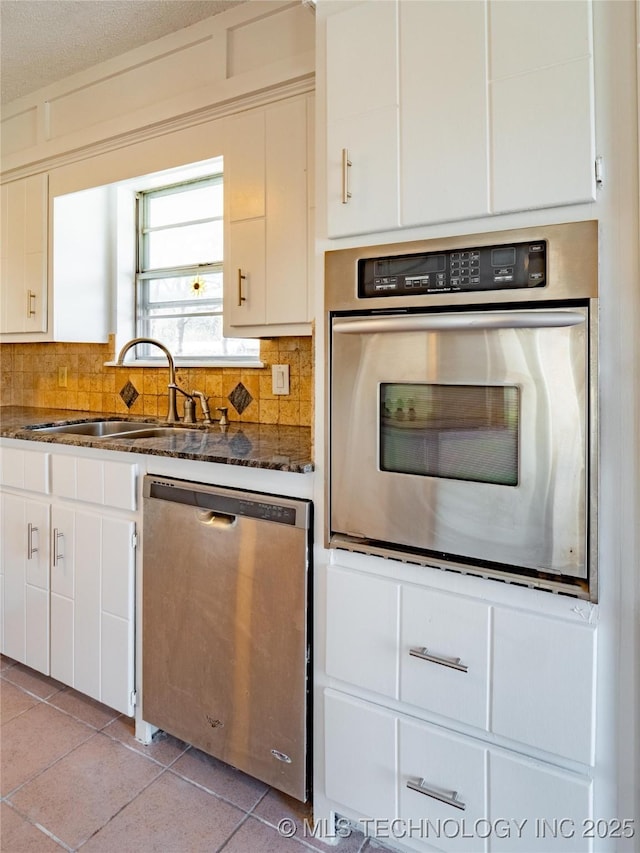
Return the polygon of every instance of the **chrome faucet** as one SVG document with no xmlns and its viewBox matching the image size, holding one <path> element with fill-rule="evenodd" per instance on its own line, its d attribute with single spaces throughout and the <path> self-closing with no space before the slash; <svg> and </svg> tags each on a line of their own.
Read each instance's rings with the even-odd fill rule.
<svg viewBox="0 0 640 853">
<path fill-rule="evenodd" d="M 162 350 L 166 355 L 169 365 L 169 377 L 168 390 L 169 398 L 166 422 L 170 424 L 179 422 L 179 417 L 177 412 L 176 397 L 176 389 L 175 364 L 173 357 L 165 345 L 154 339 L 143 337 L 139 337 L 130 340 L 122 347 L 116 361 L 117 365 L 124 365 L 124 357 L 129 350 L 138 344 L 143 343 L 155 346 Z"/>
</svg>

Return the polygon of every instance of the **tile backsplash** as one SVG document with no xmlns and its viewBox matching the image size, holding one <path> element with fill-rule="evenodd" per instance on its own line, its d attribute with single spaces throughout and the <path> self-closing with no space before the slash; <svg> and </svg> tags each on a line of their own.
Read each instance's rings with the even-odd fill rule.
<svg viewBox="0 0 640 853">
<path fill-rule="evenodd" d="M 104 366 L 115 359 L 115 342 L 112 336 L 107 344 L 30 343 L 0 344 L 0 401 L 2 405 L 18 405 L 164 417 L 168 407 L 167 383 L 169 374 L 165 363 L 156 367 Z M 264 368 L 176 368 L 177 383 L 187 391 L 199 390 L 208 397 L 212 415 L 218 417 L 217 407 L 227 406 L 230 421 L 311 426 L 313 410 L 313 345 L 311 337 L 282 337 L 260 341 L 260 354 Z M 272 394 L 271 364 L 288 364 L 290 369 L 290 393 L 285 396 Z M 178 411 L 182 413 L 183 397 L 178 393 Z"/>
</svg>

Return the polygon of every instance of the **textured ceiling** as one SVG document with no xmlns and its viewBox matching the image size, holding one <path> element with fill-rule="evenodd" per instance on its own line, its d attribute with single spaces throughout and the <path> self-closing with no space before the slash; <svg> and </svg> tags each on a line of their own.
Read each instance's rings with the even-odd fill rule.
<svg viewBox="0 0 640 853">
<path fill-rule="evenodd" d="M 7 103 L 72 74 L 226 10 L 247 0 L 0 0 L 0 101 Z"/>
</svg>

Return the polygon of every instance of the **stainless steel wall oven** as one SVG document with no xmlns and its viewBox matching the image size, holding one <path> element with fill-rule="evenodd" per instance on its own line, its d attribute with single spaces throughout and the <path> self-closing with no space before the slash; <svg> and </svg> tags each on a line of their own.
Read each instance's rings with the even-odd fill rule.
<svg viewBox="0 0 640 853">
<path fill-rule="evenodd" d="M 326 254 L 326 305 L 328 313 L 328 435 L 327 545 L 467 572 L 597 600 L 597 364 L 598 226 L 593 221 L 337 251 Z"/>
</svg>

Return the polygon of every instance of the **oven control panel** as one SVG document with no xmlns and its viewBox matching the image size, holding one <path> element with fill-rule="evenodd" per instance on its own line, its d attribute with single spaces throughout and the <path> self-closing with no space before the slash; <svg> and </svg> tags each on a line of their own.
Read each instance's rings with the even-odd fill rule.
<svg viewBox="0 0 640 853">
<path fill-rule="evenodd" d="M 359 298 L 467 291 L 483 291 L 538 287 L 546 285 L 546 263 L 547 251 L 546 240 L 538 241 L 460 249 L 445 251 L 362 259 L 358 261 L 358 294 Z"/>
</svg>

